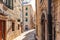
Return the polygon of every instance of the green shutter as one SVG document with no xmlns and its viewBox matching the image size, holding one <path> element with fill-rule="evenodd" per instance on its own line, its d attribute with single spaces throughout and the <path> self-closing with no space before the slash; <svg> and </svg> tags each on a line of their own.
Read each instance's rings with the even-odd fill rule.
<svg viewBox="0 0 60 40">
<path fill-rule="evenodd" d="M 28 13 L 26 11 L 26 16 L 28 16 Z"/>
<path fill-rule="evenodd" d="M 7 0 L 7 3 L 6 4 L 9 9 L 10 1 L 10 0 Z"/>
<path fill-rule="evenodd" d="M 13 9 L 13 0 L 10 0 L 10 9 Z"/>
<path fill-rule="evenodd" d="M 26 7 L 26 10 L 28 10 L 28 7 Z"/>
<path fill-rule="evenodd" d="M 6 0 L 6 6 L 11 9 L 13 9 L 13 0 Z"/>
<path fill-rule="evenodd" d="M 13 0 L 12 1 L 12 10 L 13 8 Z"/>
<path fill-rule="evenodd" d="M 26 18 L 26 23 L 28 20 L 28 18 Z"/>
</svg>

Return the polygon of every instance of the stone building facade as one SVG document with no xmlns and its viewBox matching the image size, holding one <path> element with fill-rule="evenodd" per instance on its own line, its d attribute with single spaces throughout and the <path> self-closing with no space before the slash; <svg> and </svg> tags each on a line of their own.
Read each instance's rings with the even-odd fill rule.
<svg viewBox="0 0 60 40">
<path fill-rule="evenodd" d="M 0 29 L 1 27 L 0 32 L 1 30 L 0 34 L 1 36 L 0 35 L 0 40 L 13 40 L 13 38 L 18 37 L 16 36 L 20 35 L 21 31 L 20 22 L 20 0 L 19 1 L 15 0 L 1 0 L 0 3 L 0 7 L 1 5 L 0 10 Z"/>
<path fill-rule="evenodd" d="M 36 28 L 36 12 L 35 10 L 33 17 L 33 23 L 35 30 Z"/>
<path fill-rule="evenodd" d="M 60 21 L 60 17 L 59 19 L 60 15 L 59 12 L 60 4 L 59 6 L 60 2 L 59 4 L 60 0 L 36 0 L 36 36 L 38 40 L 59 40 L 60 39 L 59 35 L 60 37 L 60 31 L 59 33 L 60 28 L 59 26 L 60 22 L 59 24 Z"/>
<path fill-rule="evenodd" d="M 36 35 L 38 40 L 42 40 L 47 39 L 47 20 L 48 8 L 48 0 L 36 0 Z"/>
<path fill-rule="evenodd" d="M 23 31 L 26 31 L 31 29 L 32 28 L 32 24 L 31 24 L 33 19 L 31 19 L 32 17 L 33 11 L 32 10 L 32 6 L 29 4 L 24 4 L 23 7 Z"/>
<path fill-rule="evenodd" d="M 53 18 L 54 26 L 53 24 L 55 31 L 56 29 L 55 34 L 55 40 L 60 40 L 60 7 L 59 3 L 60 5 L 60 0 L 52 0 L 52 8 Z"/>
</svg>

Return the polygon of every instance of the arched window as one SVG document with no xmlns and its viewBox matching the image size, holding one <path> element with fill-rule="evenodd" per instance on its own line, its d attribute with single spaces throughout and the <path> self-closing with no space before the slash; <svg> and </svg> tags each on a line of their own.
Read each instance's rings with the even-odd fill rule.
<svg viewBox="0 0 60 40">
<path fill-rule="evenodd" d="M 3 0 L 3 2 L 8 8 L 13 9 L 13 0 Z"/>
</svg>

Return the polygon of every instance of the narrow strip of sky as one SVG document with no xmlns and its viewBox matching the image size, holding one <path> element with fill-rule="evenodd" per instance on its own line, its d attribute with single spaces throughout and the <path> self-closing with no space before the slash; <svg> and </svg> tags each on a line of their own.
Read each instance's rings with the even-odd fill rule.
<svg viewBox="0 0 60 40">
<path fill-rule="evenodd" d="M 35 0 L 30 0 L 32 1 L 28 4 L 31 4 L 33 8 L 34 12 L 35 10 Z"/>
<path fill-rule="evenodd" d="M 35 0 L 24 0 L 25 5 L 27 1 L 28 2 L 30 3 L 27 4 L 31 4 L 34 11 L 35 11 Z"/>
</svg>

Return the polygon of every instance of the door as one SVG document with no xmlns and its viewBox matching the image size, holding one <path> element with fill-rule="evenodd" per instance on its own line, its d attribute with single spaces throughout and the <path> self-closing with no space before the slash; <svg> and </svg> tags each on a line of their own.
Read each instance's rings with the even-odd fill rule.
<svg viewBox="0 0 60 40">
<path fill-rule="evenodd" d="M 2 40 L 2 21 L 0 21 L 0 40 Z"/>
<path fill-rule="evenodd" d="M 44 13 L 42 13 L 41 20 L 41 28 L 42 30 L 41 35 L 42 33 L 41 37 L 42 35 L 42 40 L 45 40 L 45 17 Z"/>
<path fill-rule="evenodd" d="M 5 21 L 0 20 L 0 40 L 5 40 Z"/>
</svg>

